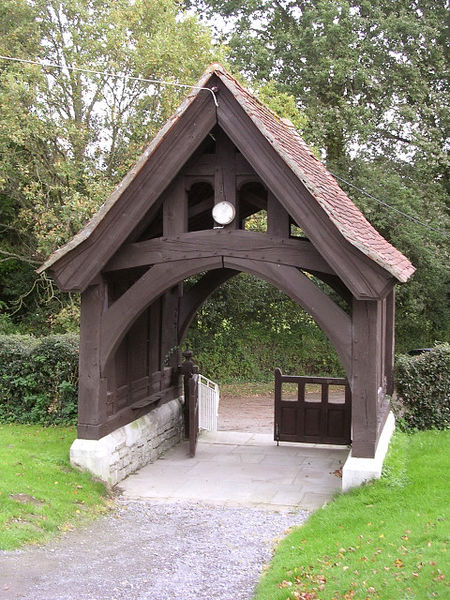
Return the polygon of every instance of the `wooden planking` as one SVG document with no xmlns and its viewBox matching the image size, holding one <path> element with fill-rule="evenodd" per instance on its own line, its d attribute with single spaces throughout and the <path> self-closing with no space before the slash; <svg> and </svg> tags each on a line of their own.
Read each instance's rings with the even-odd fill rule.
<svg viewBox="0 0 450 600">
<path fill-rule="evenodd" d="M 226 256 L 238 258 L 245 258 L 295 266 L 300 268 L 333 274 L 331 267 L 325 262 L 309 241 L 280 238 L 257 232 L 239 231 L 224 228 L 182 234 L 173 238 L 158 238 L 124 246 L 108 264 L 105 268 L 105 272 L 124 269 L 139 266 L 215 256 Z"/>
<path fill-rule="evenodd" d="M 189 161 L 183 170 L 183 175 L 188 178 L 192 177 L 192 178 L 196 179 L 205 177 L 209 178 L 214 176 L 216 168 L 218 163 L 216 154 L 205 153 Z M 259 179 L 254 170 L 245 158 L 239 152 L 235 153 L 235 163 L 236 175 L 242 177 Z"/>
<path fill-rule="evenodd" d="M 283 291 L 304 308 L 317 322 L 336 349 L 346 373 L 350 377 L 351 369 L 351 321 L 348 315 L 325 294 L 307 277 L 296 268 L 282 265 L 276 265 L 259 261 L 224 258 L 224 267 L 251 273 L 267 281 Z"/>
<path fill-rule="evenodd" d="M 205 259 L 191 259 L 188 264 L 184 262 L 156 265 L 150 269 L 113 304 L 103 313 L 101 326 L 102 332 L 102 344 L 101 357 L 102 365 L 105 365 L 111 356 L 131 325 L 145 309 L 167 290 L 185 278 L 202 271 L 221 268 L 222 264 L 221 258 L 213 258 Z"/>
<path fill-rule="evenodd" d="M 348 445 L 351 440 L 351 392 L 347 380 L 343 378 L 325 378 L 301 376 L 284 376 L 279 369 L 275 369 L 275 416 L 274 437 L 275 441 L 305 442 Z M 343 386 L 345 390 L 345 402 L 337 404 L 329 402 L 329 386 L 331 381 L 333 385 Z M 321 384 L 321 398 L 320 402 L 308 400 L 305 396 L 305 386 L 310 383 Z M 295 383 L 298 388 L 297 401 L 284 400 L 282 394 L 282 383 Z"/>
<path fill-rule="evenodd" d="M 198 96 L 166 133 L 165 137 L 154 150 L 150 158 L 128 182 L 122 193 L 88 238 L 70 251 L 50 267 L 50 272 L 61 289 L 65 291 L 75 290 L 82 291 L 127 238 L 177 173 L 214 126 L 216 122 L 215 108 L 208 94 Z M 120 187 L 116 193 L 120 195 Z"/>
<path fill-rule="evenodd" d="M 79 425 L 78 434 L 80 438 L 87 439 L 98 439 L 133 421 L 146 414 L 155 408 L 180 396 L 180 390 L 178 386 L 173 386 L 157 394 L 138 401 L 131 405 L 126 406 L 107 419 L 96 425 Z"/>
<path fill-rule="evenodd" d="M 266 185 L 283 205 L 294 221 L 300 224 L 302 228 L 318 250 L 357 298 L 377 298 L 386 292 L 386 288 L 392 276 L 345 240 L 315 199 L 283 160 L 241 107 L 223 83 L 217 80 L 220 91 L 220 103 L 218 109 L 218 123 L 249 162 Z"/>
<path fill-rule="evenodd" d="M 356 457 L 373 458 L 375 454 L 377 443 L 377 435 L 378 423 L 377 414 L 379 382 L 379 364 L 381 360 L 378 320 L 379 318 L 378 301 L 368 301 L 354 300 L 352 315 L 352 375 L 351 379 L 352 395 L 352 420 L 353 430 L 352 455 Z"/>
<path fill-rule="evenodd" d="M 201 306 L 214 291 L 216 289 L 226 281 L 239 273 L 239 271 L 230 269 L 218 269 L 207 273 L 186 293 L 180 299 L 178 338 L 180 346 L 195 315 Z"/>
<path fill-rule="evenodd" d="M 176 285 L 163 294 L 162 299 L 162 310 L 161 333 L 161 352 L 160 361 L 161 367 L 173 366 L 177 364 L 177 353 L 175 348 L 178 344 L 178 305 L 179 301 L 178 294 L 178 286 Z"/>
</svg>

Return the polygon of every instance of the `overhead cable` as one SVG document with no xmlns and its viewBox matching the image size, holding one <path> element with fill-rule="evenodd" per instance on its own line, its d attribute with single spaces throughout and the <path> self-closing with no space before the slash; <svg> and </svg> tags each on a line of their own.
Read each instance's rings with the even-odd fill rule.
<svg viewBox="0 0 450 600">
<path fill-rule="evenodd" d="M 36 65 L 42 68 L 54 68 L 62 70 L 68 70 L 106 76 L 117 79 L 131 80 L 145 83 L 166 85 L 170 86 L 194 89 L 202 90 L 206 90 L 212 94 L 215 106 L 218 106 L 217 98 L 214 90 L 210 88 L 176 82 L 171 82 L 162 80 L 142 78 L 124 74 L 119 74 L 78 67 L 56 64 L 58 63 L 46 63 L 24 59 L 0 55 L 0 59 L 16 62 Z"/>
<path fill-rule="evenodd" d="M 422 226 L 428 229 L 445 237 L 450 238 L 450 234 L 436 229 L 414 217 L 408 214 L 401 211 L 395 207 L 379 199 L 373 195 L 360 188 L 354 184 L 335 174 L 329 171 L 332 176 L 344 183 L 355 189 L 359 192 L 372 199 L 381 205 L 399 214 L 413 222 Z"/>
</svg>

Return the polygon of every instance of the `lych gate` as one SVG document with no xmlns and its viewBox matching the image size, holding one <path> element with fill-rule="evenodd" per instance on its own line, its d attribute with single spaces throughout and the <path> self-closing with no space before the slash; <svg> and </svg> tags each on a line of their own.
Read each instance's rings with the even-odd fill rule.
<svg viewBox="0 0 450 600">
<path fill-rule="evenodd" d="M 43 265 L 62 290 L 82 293 L 78 438 L 72 460 L 116 482 L 179 439 L 182 428 L 177 351 L 197 310 L 218 286 L 241 271 L 254 274 L 281 289 L 312 315 L 334 345 L 347 375 L 352 394 L 352 456 L 373 458 L 390 409 L 386 397 L 393 389 L 394 283 L 406 281 L 415 270 L 406 258 L 375 231 L 301 139 L 290 123 L 273 115 L 218 65 L 211 65 L 192 93 L 149 145 L 141 158 L 85 228 Z M 267 211 L 267 232 L 245 231 L 244 219 L 261 210 Z M 311 275 L 327 284 L 342 298 L 341 306 L 315 284 Z M 182 281 L 193 274 L 201 274 L 196 284 L 184 293 Z M 291 234 L 301 229 L 301 237 Z"/>
</svg>

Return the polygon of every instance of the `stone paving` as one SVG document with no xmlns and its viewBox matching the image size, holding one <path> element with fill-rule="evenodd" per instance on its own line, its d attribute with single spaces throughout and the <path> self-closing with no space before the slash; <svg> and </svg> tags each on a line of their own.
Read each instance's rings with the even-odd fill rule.
<svg viewBox="0 0 450 600">
<path fill-rule="evenodd" d="M 349 449 L 341 446 L 323 446 L 312 444 L 281 443 L 277 448 L 272 435 L 241 432 L 220 431 L 201 433 L 195 458 L 188 457 L 187 443 L 183 442 L 163 455 L 159 460 L 142 468 L 118 484 L 126 499 L 148 499 L 154 501 L 200 501 L 213 504 L 236 505 L 248 505 L 271 509 L 286 510 L 297 508 L 315 510 L 330 500 L 341 487 L 339 472 L 349 453 Z"/>
</svg>

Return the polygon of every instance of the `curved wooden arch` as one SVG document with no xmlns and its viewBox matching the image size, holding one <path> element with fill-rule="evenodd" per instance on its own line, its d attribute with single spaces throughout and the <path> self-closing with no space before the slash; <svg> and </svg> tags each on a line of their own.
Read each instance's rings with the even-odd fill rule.
<svg viewBox="0 0 450 600">
<path fill-rule="evenodd" d="M 102 338 L 101 361 L 102 371 L 134 321 L 141 315 L 144 310 L 166 291 L 185 278 L 197 273 L 222 268 L 251 273 L 267 281 L 285 293 L 304 308 L 316 321 L 330 340 L 337 352 L 350 380 L 351 374 L 351 365 L 352 329 L 350 317 L 297 268 L 251 260 L 216 257 L 207 259 L 196 259 L 174 263 L 169 268 L 165 265 L 156 265 L 150 269 L 105 312 L 102 319 Z M 198 308 L 201 303 L 199 298 Z"/>
<path fill-rule="evenodd" d="M 205 271 L 222 268 L 223 264 L 220 256 L 212 258 L 200 258 L 176 262 L 169 265 L 159 264 L 152 267 L 103 313 L 101 321 L 101 350 L 100 355 L 101 371 L 105 373 L 105 368 L 110 358 L 135 320 L 142 314 L 147 307 L 166 291 L 187 277 Z"/>
</svg>

